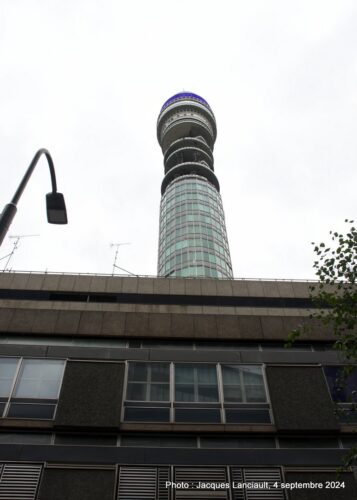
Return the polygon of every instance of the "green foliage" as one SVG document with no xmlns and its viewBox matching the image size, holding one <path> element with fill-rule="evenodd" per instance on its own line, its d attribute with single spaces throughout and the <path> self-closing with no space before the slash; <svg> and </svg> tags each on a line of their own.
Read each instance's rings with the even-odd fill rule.
<svg viewBox="0 0 357 500">
<path fill-rule="evenodd" d="M 350 226 L 346 234 L 330 231 L 330 242 L 327 246 L 324 242 L 319 244 L 313 243 L 316 259 L 313 265 L 319 280 L 317 284 L 310 287 L 310 295 L 316 311 L 311 314 L 310 318 L 319 320 L 333 331 L 335 338 L 334 349 L 341 351 L 346 359 L 351 365 L 345 366 L 340 381 L 341 385 L 346 382 L 349 375 L 356 369 L 357 357 L 357 231 L 353 224 L 353 220 L 346 219 L 345 223 Z M 301 326 L 289 334 L 286 346 L 290 348 L 301 335 L 310 329 L 306 326 Z M 344 458 L 342 470 L 356 463 L 357 459 L 357 449 L 353 448 Z M 336 412 L 349 410 L 339 410 L 337 405 Z M 352 409 L 356 410 L 355 405 Z"/>
<path fill-rule="evenodd" d="M 315 306 L 322 308 L 311 316 L 321 320 L 332 328 L 336 337 L 335 348 L 343 352 L 348 360 L 352 362 L 357 361 L 357 237 L 357 229 L 352 225 L 345 235 L 330 231 L 331 239 L 331 244 L 327 246 L 323 243 L 316 245 L 312 242 L 317 257 L 313 266 L 319 279 L 318 285 L 311 287 L 312 298 Z M 344 220 L 349 225 L 354 223 L 350 220 Z"/>
<path fill-rule="evenodd" d="M 311 296 L 314 307 L 318 309 L 311 314 L 310 318 L 319 319 L 333 330 L 336 338 L 334 348 L 344 352 L 347 359 L 353 362 L 357 361 L 357 229 L 352 225 L 345 234 L 330 231 L 331 241 L 329 245 L 312 243 L 316 257 L 313 266 L 319 279 L 319 283 L 310 287 Z M 291 346 L 308 328 L 303 326 L 289 333 L 287 346 Z M 344 220 L 348 225 L 353 224 L 352 220 Z"/>
</svg>

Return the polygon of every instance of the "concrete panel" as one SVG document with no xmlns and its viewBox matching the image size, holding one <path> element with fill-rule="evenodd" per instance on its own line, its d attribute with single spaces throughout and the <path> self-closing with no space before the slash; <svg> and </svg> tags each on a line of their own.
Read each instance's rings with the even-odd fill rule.
<svg viewBox="0 0 357 500">
<path fill-rule="evenodd" d="M 238 316 L 238 325 L 239 325 L 238 329 L 240 333 L 240 338 L 249 340 L 250 339 L 252 340 L 259 339 L 259 340 L 263 338 L 263 333 L 260 316 Z"/>
<path fill-rule="evenodd" d="M 43 346 L 23 345 L 15 344 L 11 345 L 7 344 L 0 344 L 0 356 L 16 356 L 39 357 L 46 357 L 47 353 L 47 346 Z"/>
<path fill-rule="evenodd" d="M 92 276 L 88 275 L 87 276 L 83 275 L 85 276 L 76 276 L 76 278 L 72 290 L 75 291 L 88 293 L 92 279 Z"/>
<path fill-rule="evenodd" d="M 219 339 L 239 339 L 239 327 L 238 318 L 235 316 L 230 316 L 218 315 L 216 316 L 218 335 Z"/>
<path fill-rule="evenodd" d="M 232 292 L 234 296 L 239 297 L 244 297 L 249 296 L 248 286 L 247 281 L 241 280 L 233 280 L 232 283 Z"/>
<path fill-rule="evenodd" d="M 264 292 L 263 283 L 262 281 L 247 281 L 248 289 L 249 296 L 256 297 L 262 297 L 264 296 Z"/>
<path fill-rule="evenodd" d="M 202 279 L 201 282 L 201 291 L 203 296 L 208 295 L 213 295 L 213 296 L 217 295 L 217 286 L 218 280 L 206 279 Z"/>
<path fill-rule="evenodd" d="M 8 326 L 8 331 L 21 332 L 31 332 L 35 318 L 37 314 L 37 310 L 25 309 L 15 309 L 15 311 Z"/>
<path fill-rule="evenodd" d="M 172 337 L 183 338 L 194 337 L 194 326 L 193 315 L 188 315 L 172 314 L 171 323 L 171 333 Z"/>
<path fill-rule="evenodd" d="M 157 278 L 153 280 L 153 290 L 155 294 L 169 294 L 170 292 L 170 280 L 167 278 Z"/>
<path fill-rule="evenodd" d="M 303 325 L 305 325 L 307 330 L 302 337 L 303 340 L 308 339 L 312 339 L 330 341 L 335 341 L 336 339 L 332 326 L 323 324 L 321 320 L 316 319 L 307 317 L 308 318 L 303 318 Z"/>
<path fill-rule="evenodd" d="M 220 296 L 231 296 L 233 295 L 232 282 L 231 280 L 216 280 L 217 291 L 217 295 Z"/>
<path fill-rule="evenodd" d="M 290 298 L 295 296 L 294 294 L 294 290 L 291 282 L 279 281 L 281 282 L 277 282 L 278 290 L 279 288 L 279 293 L 280 297 L 286 298 L 290 297 Z"/>
<path fill-rule="evenodd" d="M 85 311 L 82 312 L 78 329 L 78 333 L 82 334 L 93 335 L 100 335 L 102 331 L 103 316 L 104 312 Z"/>
<path fill-rule="evenodd" d="M 171 328 L 171 314 L 158 314 L 154 313 L 149 315 L 149 324 L 148 335 L 155 337 L 169 336 Z"/>
<path fill-rule="evenodd" d="M 295 472 L 285 471 L 285 482 L 296 483 L 323 483 L 323 489 L 295 489 L 289 493 L 289 500 L 351 500 L 357 497 L 357 484 L 351 472 L 326 472 L 308 471 L 304 472 Z M 345 483 L 345 488 L 326 488 L 326 483 L 331 481 Z"/>
<path fill-rule="evenodd" d="M 122 291 L 122 286 L 123 278 L 118 276 L 115 276 L 108 278 L 106 282 L 106 292 L 111 293 L 121 293 Z"/>
<path fill-rule="evenodd" d="M 149 328 L 149 313 L 132 313 L 128 312 L 126 314 L 125 333 L 129 335 L 144 336 L 148 334 Z"/>
<path fill-rule="evenodd" d="M 61 276 L 62 275 L 49 274 L 45 274 L 42 286 L 43 291 L 44 290 L 54 291 L 58 290 L 60 282 Z"/>
<path fill-rule="evenodd" d="M 78 329 L 81 313 L 80 311 L 59 311 L 57 322 L 55 328 L 55 333 L 77 334 Z"/>
<path fill-rule="evenodd" d="M 334 414 L 335 409 L 331 399 L 325 379 L 321 368 L 313 366 L 268 366 L 266 369 L 267 379 L 275 422 L 278 431 L 338 431 L 339 425 Z"/>
<path fill-rule="evenodd" d="M 138 281 L 138 293 L 151 294 L 153 294 L 154 290 L 154 279 L 152 278 L 140 278 Z"/>
<path fill-rule="evenodd" d="M 288 332 L 285 332 L 283 328 L 283 321 L 282 317 L 274 316 L 261 316 L 261 320 L 264 338 L 271 340 L 272 339 L 279 339 L 284 338 L 284 335 L 287 336 Z"/>
<path fill-rule="evenodd" d="M 185 281 L 187 281 L 183 278 L 166 278 L 169 280 L 170 294 L 172 294 L 177 295 L 175 294 L 181 295 L 185 294 Z"/>
<path fill-rule="evenodd" d="M 314 284 L 312 283 L 310 284 L 306 282 L 292 282 L 292 284 L 294 292 L 294 296 L 297 297 L 301 297 L 305 298 L 310 297 L 310 286 Z"/>
<path fill-rule="evenodd" d="M 109 359 L 109 349 L 102 347 L 97 347 L 61 346 L 49 346 L 47 352 L 48 357 L 70 358 L 81 359 L 102 359 L 104 360 Z"/>
<path fill-rule="evenodd" d="M 85 362 L 69 361 L 66 367 L 55 420 L 55 425 L 59 426 L 103 428 L 119 428 L 122 399 L 124 372 L 124 363 Z"/>
<path fill-rule="evenodd" d="M 6 289 L 11 288 L 11 285 L 15 274 L 11 272 L 1 272 L 0 275 L 0 289 Z"/>
<path fill-rule="evenodd" d="M 273 281 L 265 281 L 267 282 L 263 282 L 263 285 L 264 297 L 278 297 L 280 296 L 277 282 Z"/>
<path fill-rule="evenodd" d="M 44 471 L 38 494 L 38 500 L 65 500 L 111 500 L 114 498 L 115 478 L 115 470 L 106 470 L 64 469 L 52 469 L 46 468 Z"/>
<path fill-rule="evenodd" d="M 26 285 L 30 275 L 26 273 L 14 273 L 12 282 L 11 283 L 11 289 L 25 289 L 26 287 Z"/>
<path fill-rule="evenodd" d="M 119 336 L 123 334 L 125 329 L 125 324 L 126 314 L 123 312 L 103 312 L 102 335 L 117 335 Z"/>
<path fill-rule="evenodd" d="M 192 278 L 187 278 L 185 282 L 185 294 L 188 295 L 201 295 L 201 280 Z"/>
<path fill-rule="evenodd" d="M 138 280 L 140 279 L 144 279 L 146 278 L 127 277 L 123 277 L 122 280 L 122 292 L 125 293 L 137 293 L 138 291 Z"/>
<path fill-rule="evenodd" d="M 194 315 L 194 336 L 200 338 L 213 338 L 217 337 L 218 333 L 217 322 L 215 315 Z"/>
<path fill-rule="evenodd" d="M 9 326 L 11 322 L 13 316 L 15 312 L 15 309 L 9 308 L 2 308 L 1 306 L 0 311 L 0 330 L 4 332 L 8 331 Z"/>
<path fill-rule="evenodd" d="M 76 275 L 62 275 L 60 279 L 58 290 L 63 291 L 73 291 L 76 279 Z"/>
<path fill-rule="evenodd" d="M 28 279 L 26 284 L 26 288 L 29 290 L 39 290 L 43 288 L 44 276 L 43 274 L 31 274 Z"/>
<path fill-rule="evenodd" d="M 54 333 L 58 317 L 59 311 L 55 310 L 38 310 L 32 327 L 32 333 Z"/>
<path fill-rule="evenodd" d="M 92 277 L 89 290 L 90 292 L 94 292 L 101 293 L 106 291 L 107 285 L 107 281 L 109 278 L 105 276 L 92 276 Z"/>
</svg>

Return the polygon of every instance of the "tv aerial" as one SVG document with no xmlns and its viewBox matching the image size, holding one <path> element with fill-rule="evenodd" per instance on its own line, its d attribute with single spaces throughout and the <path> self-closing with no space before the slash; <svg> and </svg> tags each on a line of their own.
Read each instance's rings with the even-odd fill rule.
<svg viewBox="0 0 357 500">
<path fill-rule="evenodd" d="M 137 275 L 125 269 L 118 266 L 117 263 L 118 252 L 120 247 L 125 245 L 129 245 L 132 243 L 130 242 L 125 242 L 123 243 L 111 243 L 110 245 L 111 249 L 112 247 L 116 247 L 115 255 L 114 259 L 112 272 L 112 276 L 114 276 L 116 268 L 128 274 L 133 276 L 137 276 Z"/>
<path fill-rule="evenodd" d="M 8 268 L 10 261 L 12 258 L 16 250 L 18 249 L 19 245 L 20 239 L 27 237 L 34 237 L 41 236 L 38 234 L 31 234 L 27 235 L 23 234 L 25 235 L 9 235 L 9 239 L 14 239 L 12 251 L 8 254 L 0 259 L 1 260 L 7 258 L 7 260 L 4 268 L 2 272 L 10 271 L 10 269 Z"/>
</svg>

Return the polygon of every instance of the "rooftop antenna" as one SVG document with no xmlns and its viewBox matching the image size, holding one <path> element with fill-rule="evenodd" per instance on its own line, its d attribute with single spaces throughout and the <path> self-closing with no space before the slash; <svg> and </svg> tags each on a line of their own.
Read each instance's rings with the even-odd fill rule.
<svg viewBox="0 0 357 500">
<path fill-rule="evenodd" d="M 126 243 L 111 243 L 110 245 L 111 249 L 112 247 L 116 247 L 116 250 L 113 265 L 112 276 L 114 276 L 116 268 L 121 270 L 131 275 L 136 276 L 138 276 L 136 274 L 132 273 L 129 271 L 122 268 L 117 265 L 117 258 L 120 245 L 121 246 L 125 245 L 129 245 L 132 243 L 128 242 L 124 242 Z"/>
<path fill-rule="evenodd" d="M 14 239 L 12 251 L 8 254 L 0 259 L 1 260 L 7 258 L 7 260 L 4 268 L 2 272 L 11 271 L 8 267 L 10 261 L 18 247 L 21 238 L 30 237 L 34 237 L 41 236 L 38 234 L 30 234 L 28 235 L 9 235 L 9 239 Z"/>
</svg>

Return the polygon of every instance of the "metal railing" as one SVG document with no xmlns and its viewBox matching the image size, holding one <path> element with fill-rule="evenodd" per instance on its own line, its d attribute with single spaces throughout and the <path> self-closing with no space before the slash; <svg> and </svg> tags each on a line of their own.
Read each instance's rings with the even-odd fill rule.
<svg viewBox="0 0 357 500">
<path fill-rule="evenodd" d="M 15 270 L 2 270 L 1 273 L 12 274 L 48 275 L 75 276 L 109 277 L 145 278 L 165 279 L 177 279 L 194 280 L 198 279 L 205 280 L 232 281 L 245 281 L 250 282 L 254 281 L 261 282 L 276 282 L 317 283 L 320 281 L 316 279 L 301 279 L 279 278 L 250 278 L 244 277 L 222 278 L 198 277 L 169 277 L 169 278 L 161 276 L 140 274 L 136 275 L 104 273 L 77 272 L 55 271 L 37 271 Z"/>
</svg>

